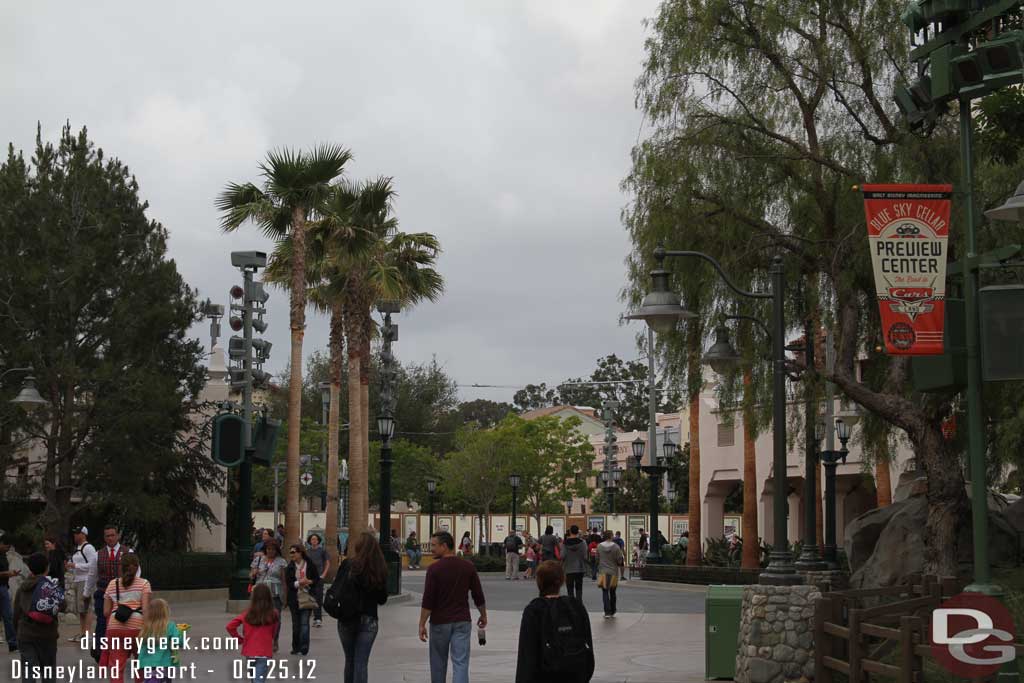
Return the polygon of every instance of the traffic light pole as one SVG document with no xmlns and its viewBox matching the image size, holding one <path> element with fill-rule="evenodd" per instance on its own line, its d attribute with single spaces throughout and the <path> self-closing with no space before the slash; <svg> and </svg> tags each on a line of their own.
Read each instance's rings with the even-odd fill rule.
<svg viewBox="0 0 1024 683">
<path fill-rule="evenodd" d="M 252 463 L 250 453 L 253 443 L 252 429 L 253 425 L 253 378 L 252 367 L 253 313 L 251 303 L 248 298 L 252 283 L 254 270 L 247 267 L 242 268 L 244 282 L 243 291 L 243 331 L 246 353 L 242 361 L 244 376 L 243 398 L 242 403 L 244 424 L 243 437 L 245 455 L 239 467 L 238 495 L 235 501 L 238 539 L 236 553 L 235 570 L 229 591 L 231 600 L 247 600 L 253 542 L 251 526 L 252 512 Z"/>
<path fill-rule="evenodd" d="M 960 99 L 960 128 L 962 183 L 965 211 L 967 256 L 965 260 L 965 313 L 966 331 L 968 460 L 971 483 L 971 499 L 973 538 L 974 582 L 965 591 L 1000 596 L 1001 588 L 992 583 L 988 547 L 988 520 L 984 436 L 981 397 L 981 365 L 979 348 L 978 279 L 975 210 L 973 196 L 973 138 L 971 104 L 969 99 Z"/>
</svg>

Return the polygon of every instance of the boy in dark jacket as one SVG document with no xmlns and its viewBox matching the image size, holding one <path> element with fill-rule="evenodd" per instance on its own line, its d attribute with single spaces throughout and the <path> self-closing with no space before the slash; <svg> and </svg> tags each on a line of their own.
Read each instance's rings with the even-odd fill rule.
<svg viewBox="0 0 1024 683">
<path fill-rule="evenodd" d="M 520 629 L 515 683 L 586 683 L 591 680 L 595 667 L 592 636 L 588 614 L 580 601 L 558 595 L 565 578 L 561 564 L 556 561 L 544 561 L 537 570 L 537 583 L 541 596 L 531 601 L 524 610 Z M 560 644 L 566 647 L 563 657 L 552 660 L 553 651 L 545 652 L 545 618 L 551 619 L 551 609 L 558 607 L 571 617 L 574 631 L 561 640 Z"/>
<path fill-rule="evenodd" d="M 59 624 L 55 618 L 51 623 L 45 624 L 29 618 L 28 613 L 33 610 L 32 601 L 33 592 L 38 582 L 44 580 L 48 570 L 48 559 L 43 553 L 35 553 L 25 560 L 31 574 L 19 587 L 14 600 L 13 620 L 21 658 L 26 672 L 30 671 L 29 667 L 56 667 L 56 659 L 57 641 L 59 637 Z M 35 676 L 27 675 L 25 680 L 35 680 Z M 39 680 L 48 680 L 40 671 Z"/>
<path fill-rule="evenodd" d="M 582 591 L 583 577 L 587 570 L 589 562 L 588 544 L 579 537 L 579 527 L 573 524 L 569 530 L 569 535 L 565 541 L 562 560 L 566 581 L 567 592 L 569 596 L 582 600 Z"/>
</svg>

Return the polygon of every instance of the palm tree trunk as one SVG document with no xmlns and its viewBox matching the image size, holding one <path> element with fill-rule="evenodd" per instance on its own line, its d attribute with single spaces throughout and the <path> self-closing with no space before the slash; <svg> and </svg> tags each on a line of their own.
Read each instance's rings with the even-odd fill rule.
<svg viewBox="0 0 1024 683">
<path fill-rule="evenodd" d="M 743 373 L 744 397 L 743 433 L 744 445 L 743 497 L 742 538 L 743 538 L 741 568 L 746 569 L 758 569 L 760 565 L 760 545 L 758 536 L 757 487 L 755 436 L 753 431 L 752 398 L 749 394 L 752 384 L 752 375 L 748 366 Z"/>
<path fill-rule="evenodd" d="M 290 289 L 290 314 L 291 346 L 288 417 L 288 433 L 285 512 L 286 518 L 286 544 L 301 543 L 301 518 L 299 510 L 300 498 L 299 484 L 300 466 L 301 406 L 303 384 L 302 361 L 306 298 L 305 265 L 306 222 L 305 211 L 302 207 L 296 207 L 293 212 L 291 230 L 293 253 Z"/>
<path fill-rule="evenodd" d="M 349 506 L 349 530 L 350 538 L 366 530 L 368 521 L 368 473 L 366 464 L 362 457 L 360 437 L 365 416 L 361 413 L 360 364 L 360 355 L 353 336 L 348 335 L 348 377 L 349 407 L 349 457 L 350 479 Z"/>
<path fill-rule="evenodd" d="M 331 306 L 330 335 L 330 403 L 328 425 L 328 467 L 327 500 L 325 531 L 325 542 L 332 573 L 338 568 L 338 551 L 337 542 L 339 497 L 338 493 L 339 479 L 339 451 L 340 391 L 343 356 L 343 313 L 341 303 L 336 301 Z"/>
<path fill-rule="evenodd" d="M 892 494 L 891 483 L 890 464 L 887 458 L 880 456 L 876 463 L 876 481 L 877 505 L 879 508 L 886 507 L 892 504 Z"/>
</svg>

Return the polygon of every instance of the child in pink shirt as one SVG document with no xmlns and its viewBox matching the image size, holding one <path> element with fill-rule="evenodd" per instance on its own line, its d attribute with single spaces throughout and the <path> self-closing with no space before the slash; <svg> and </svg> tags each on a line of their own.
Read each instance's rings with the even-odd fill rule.
<svg viewBox="0 0 1024 683">
<path fill-rule="evenodd" d="M 274 636 L 280 615 L 274 607 L 273 599 L 269 586 L 265 584 L 256 584 L 251 593 L 249 609 L 229 622 L 226 628 L 229 634 L 240 641 L 242 655 L 248 659 L 247 668 L 255 683 L 264 683 L 268 670 L 268 659 L 272 657 Z M 243 632 L 239 633 L 239 626 L 243 626 Z"/>
</svg>

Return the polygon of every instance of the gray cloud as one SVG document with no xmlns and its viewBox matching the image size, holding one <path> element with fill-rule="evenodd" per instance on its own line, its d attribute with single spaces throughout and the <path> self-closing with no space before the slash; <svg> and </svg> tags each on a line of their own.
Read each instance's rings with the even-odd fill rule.
<svg viewBox="0 0 1024 683">
<path fill-rule="evenodd" d="M 221 235 L 212 200 L 227 181 L 257 179 L 257 162 L 274 146 L 306 147 L 321 141 L 340 142 L 355 153 L 349 177 L 393 175 L 400 195 L 396 210 L 404 229 L 437 233 L 445 249 L 440 264 L 449 284 L 443 301 L 401 315 L 402 339 L 396 350 L 403 360 L 426 361 L 435 356 L 460 383 L 526 384 L 588 373 L 597 357 L 613 352 L 634 357 L 633 329 L 617 326 L 628 239 L 618 219 L 625 198 L 618 189 L 642 120 L 633 107 L 633 82 L 641 69 L 644 18 L 655 12 L 654 0 L 486 3 L 466 2 L 325 4 L 298 9 L 279 3 L 20 3 L 0 8 L 0 125 L 14 145 L 30 150 L 37 120 L 52 140 L 65 120 L 89 127 L 93 139 L 132 168 L 155 217 L 171 230 L 171 251 L 186 279 L 204 295 L 223 301 L 236 277 L 228 262 L 229 250 L 271 247 L 253 230 Z M 288 340 L 286 295 L 275 291 L 270 302 L 270 340 L 276 343 L 272 370 L 283 368 Z M 311 315 L 306 336 L 306 353 L 326 345 L 326 320 Z M 509 399 L 513 391 L 462 388 L 463 398 Z"/>
</svg>

